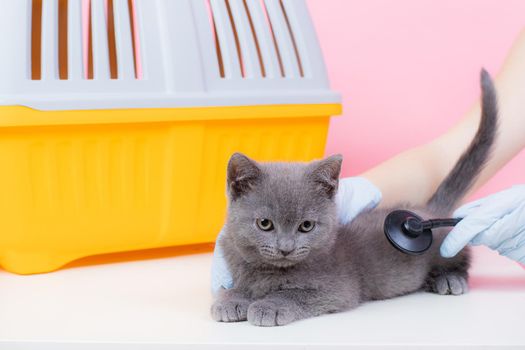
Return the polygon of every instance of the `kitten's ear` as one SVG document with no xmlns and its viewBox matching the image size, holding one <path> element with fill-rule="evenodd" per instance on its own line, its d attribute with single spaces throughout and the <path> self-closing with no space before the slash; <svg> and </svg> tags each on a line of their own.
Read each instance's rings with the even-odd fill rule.
<svg viewBox="0 0 525 350">
<path fill-rule="evenodd" d="M 262 173 L 262 172 L 257 163 L 241 153 L 234 153 L 229 160 L 227 172 L 227 186 L 228 192 L 232 200 L 235 200 L 247 192 L 259 179 Z"/>
<path fill-rule="evenodd" d="M 321 190 L 327 194 L 329 198 L 333 198 L 337 191 L 338 185 L 338 181 L 341 169 L 342 161 L 342 155 L 338 154 L 326 158 L 322 160 L 313 162 L 311 165 L 312 169 L 309 176 L 315 183 L 319 185 Z"/>
</svg>

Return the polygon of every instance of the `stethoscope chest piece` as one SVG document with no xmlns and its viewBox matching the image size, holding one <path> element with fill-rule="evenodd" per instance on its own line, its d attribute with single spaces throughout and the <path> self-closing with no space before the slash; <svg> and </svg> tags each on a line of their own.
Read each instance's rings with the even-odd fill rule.
<svg viewBox="0 0 525 350">
<path fill-rule="evenodd" d="M 424 229 L 416 234 L 407 229 L 406 222 L 419 223 L 423 222 L 423 219 L 419 216 L 412 212 L 404 210 L 396 210 L 389 213 L 384 222 L 384 233 L 392 245 L 399 250 L 405 253 L 413 255 L 418 255 L 423 253 L 431 247 L 433 239 L 431 229 Z"/>
</svg>

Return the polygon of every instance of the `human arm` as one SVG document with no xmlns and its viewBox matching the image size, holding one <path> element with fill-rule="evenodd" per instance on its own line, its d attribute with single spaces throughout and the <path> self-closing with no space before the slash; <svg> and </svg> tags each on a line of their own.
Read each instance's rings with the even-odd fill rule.
<svg viewBox="0 0 525 350">
<path fill-rule="evenodd" d="M 417 205 L 422 205 L 427 201 L 452 168 L 470 142 L 477 129 L 480 116 L 480 105 L 478 101 L 465 116 L 462 120 L 440 137 L 424 145 L 407 150 L 360 175 L 371 181 L 381 190 L 383 197 L 381 205 L 388 206 L 400 200 L 407 201 Z M 495 80 L 495 84 L 498 92 L 500 111 L 500 120 L 498 136 L 490 160 L 479 176 L 471 190 L 472 193 L 489 179 L 521 150 L 525 147 L 525 75 L 525 28 L 513 45 L 500 71 Z"/>
</svg>

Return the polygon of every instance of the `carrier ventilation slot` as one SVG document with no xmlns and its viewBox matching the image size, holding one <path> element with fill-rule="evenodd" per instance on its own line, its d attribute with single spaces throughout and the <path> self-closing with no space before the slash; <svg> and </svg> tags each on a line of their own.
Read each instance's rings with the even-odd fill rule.
<svg viewBox="0 0 525 350">
<path fill-rule="evenodd" d="M 292 43 L 297 62 L 298 67 L 300 74 L 301 77 L 304 77 L 304 73 L 300 56 L 296 41 L 286 10 L 282 0 L 279 0 L 281 10 L 283 14 Z"/>
<path fill-rule="evenodd" d="M 140 80 L 143 75 L 142 64 L 140 52 L 141 52 L 137 21 L 138 19 L 136 11 L 135 0 L 128 0 L 129 21 L 130 25 L 131 32 L 132 52 L 134 69 L 135 77 Z"/>
<path fill-rule="evenodd" d="M 286 0 L 205 0 L 216 54 L 219 74 L 221 78 L 250 78 L 256 75 L 263 78 L 270 77 L 279 77 L 283 78 L 304 77 L 305 73 L 300 47 L 301 43 L 294 33 L 290 10 L 285 7 Z M 253 70 L 252 75 L 249 71 L 250 66 Z"/>
<path fill-rule="evenodd" d="M 217 32 L 217 27 L 215 22 L 215 18 L 212 11 L 211 7 L 210 0 L 206 0 L 205 4 L 208 12 L 208 17 L 214 42 L 218 65 L 220 77 L 223 78 L 225 77 L 224 65 L 223 60 L 222 53 Z"/>
<path fill-rule="evenodd" d="M 59 79 L 64 80 L 68 78 L 68 55 L 67 51 L 68 29 L 68 18 L 67 14 L 68 8 L 68 0 L 59 0 L 58 23 L 58 59 L 59 75 Z"/>
<path fill-rule="evenodd" d="M 256 47 L 258 59 L 262 77 L 266 77 L 266 72 L 260 46 L 255 29 L 253 21 L 247 2 L 246 1 L 248 0 L 243 0 L 244 9 L 245 9 L 248 19 L 250 25 L 250 29 L 252 34 L 252 37 Z"/>
<path fill-rule="evenodd" d="M 142 79 L 142 70 L 140 58 L 140 44 L 138 38 L 136 10 L 134 0 L 32 0 L 31 12 L 31 55 L 30 76 L 31 80 L 57 79 L 63 80 L 78 79 Z"/>
<path fill-rule="evenodd" d="M 41 80 L 41 39 L 42 9 L 42 0 L 33 0 L 32 5 L 32 12 L 31 23 L 32 27 L 31 34 L 31 80 Z"/>
<path fill-rule="evenodd" d="M 242 53 L 239 40 L 238 34 L 232 12 L 229 0 L 225 0 L 225 2 L 232 30 L 234 36 L 236 49 L 237 51 L 240 68 L 242 77 L 245 77 L 245 73 Z"/>
<path fill-rule="evenodd" d="M 118 67 L 116 47 L 115 29 L 114 14 L 113 0 L 107 0 L 107 22 L 108 28 L 107 26 L 108 36 L 108 52 L 109 58 L 110 78 L 112 79 L 118 79 Z"/>
<path fill-rule="evenodd" d="M 264 0 L 261 0 L 261 6 L 263 10 L 264 16 L 265 19 L 268 26 L 269 31 L 270 31 L 275 50 L 276 56 L 278 60 L 280 70 L 282 78 L 283 77 L 285 77 L 285 72 L 279 47 L 275 34 L 272 23 L 268 14 L 268 11 L 265 3 Z"/>
</svg>

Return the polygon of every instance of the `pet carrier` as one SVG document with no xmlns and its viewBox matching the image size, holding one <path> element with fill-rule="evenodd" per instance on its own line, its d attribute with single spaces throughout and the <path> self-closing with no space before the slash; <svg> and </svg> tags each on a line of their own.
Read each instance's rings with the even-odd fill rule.
<svg viewBox="0 0 525 350">
<path fill-rule="evenodd" d="M 0 0 L 0 37 L 3 51 L 0 59 L 0 263 L 6 270 L 23 274 L 51 271 L 83 256 L 158 247 L 213 242 L 224 220 L 225 206 L 225 174 L 227 159 L 236 150 L 259 160 L 309 160 L 323 156 L 329 116 L 340 113 L 340 96 L 330 90 L 321 53 L 305 2 L 299 0 Z"/>
</svg>

